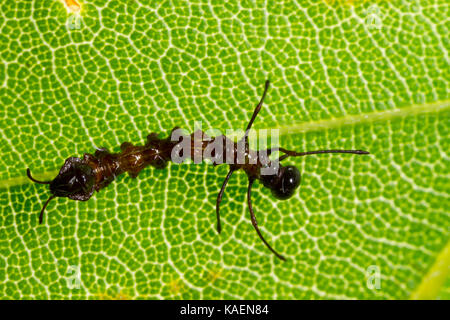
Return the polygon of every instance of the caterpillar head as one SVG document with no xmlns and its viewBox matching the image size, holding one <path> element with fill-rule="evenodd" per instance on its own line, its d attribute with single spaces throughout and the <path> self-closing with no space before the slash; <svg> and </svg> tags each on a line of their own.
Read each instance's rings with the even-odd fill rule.
<svg viewBox="0 0 450 320">
<path fill-rule="evenodd" d="M 27 169 L 27 175 L 33 182 L 43 184 L 49 184 L 51 195 L 42 208 L 39 218 L 39 222 L 42 223 L 43 212 L 50 200 L 56 197 L 67 197 L 70 199 L 84 201 L 89 200 L 94 191 L 95 179 L 95 175 L 91 167 L 85 163 L 82 159 L 74 157 L 69 157 L 65 162 L 57 176 L 52 181 L 40 181 L 35 179 L 31 176 L 30 169 Z"/>
<path fill-rule="evenodd" d="M 50 192 L 57 197 L 67 197 L 74 200 L 87 201 L 92 195 L 94 190 L 95 178 L 92 168 L 79 158 L 71 157 L 66 160 L 59 173 L 50 183 Z"/>
</svg>

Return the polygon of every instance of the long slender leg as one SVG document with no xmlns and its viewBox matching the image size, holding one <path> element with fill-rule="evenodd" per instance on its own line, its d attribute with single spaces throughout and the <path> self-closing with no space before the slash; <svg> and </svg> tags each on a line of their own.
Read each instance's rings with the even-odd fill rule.
<svg viewBox="0 0 450 320">
<path fill-rule="evenodd" d="M 43 214 L 45 209 L 50 201 L 56 197 L 56 195 L 53 195 L 48 198 L 48 199 L 45 203 L 41 210 L 39 217 L 39 224 L 42 224 L 43 218 Z"/>
<path fill-rule="evenodd" d="M 285 258 L 274 250 L 264 238 L 261 233 L 257 224 L 257 221 L 255 216 L 253 210 L 251 202 L 251 191 L 254 180 L 255 179 L 249 179 L 249 183 L 247 195 L 248 204 L 250 212 L 251 220 L 252 224 L 260 238 L 269 250 L 273 253 L 280 259 L 284 261 L 286 260 Z"/>
<path fill-rule="evenodd" d="M 265 84 L 265 88 L 262 96 L 260 101 L 255 109 L 251 119 L 250 120 L 246 129 L 244 137 L 243 137 L 246 149 L 247 151 L 248 147 L 248 135 L 253 123 L 256 118 L 256 117 L 261 109 L 262 105 L 269 87 L 270 81 L 268 80 L 266 80 Z"/>
<path fill-rule="evenodd" d="M 290 156 L 296 157 L 310 155 L 316 154 L 333 153 L 338 153 L 355 154 L 362 155 L 367 154 L 371 154 L 367 151 L 361 150 L 319 150 L 315 151 L 299 152 L 289 150 L 282 148 L 276 148 L 271 150 L 271 152 L 274 151 L 279 151 L 285 153 L 284 155 L 279 158 L 279 162 L 289 157 Z"/>
<path fill-rule="evenodd" d="M 225 190 L 227 184 L 231 176 L 235 170 L 234 168 L 230 168 L 230 169 L 226 177 L 225 178 L 220 191 L 217 198 L 216 205 L 217 226 L 217 230 L 220 235 L 221 232 L 220 213 L 220 202 L 221 204 L 223 194 Z"/>
</svg>

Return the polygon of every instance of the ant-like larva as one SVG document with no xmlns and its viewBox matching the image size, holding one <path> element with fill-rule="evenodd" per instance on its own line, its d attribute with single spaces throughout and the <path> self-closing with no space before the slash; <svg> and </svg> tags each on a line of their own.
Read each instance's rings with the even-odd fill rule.
<svg viewBox="0 0 450 320">
<path fill-rule="evenodd" d="M 171 159 L 172 150 L 180 142 L 171 140 L 171 135 L 167 138 L 161 140 L 155 132 L 147 136 L 147 143 L 142 146 L 135 146 L 128 142 L 121 143 L 121 153 L 111 153 L 104 149 L 97 149 L 94 154 L 84 154 L 83 158 L 70 157 L 66 160 L 59 173 L 52 181 L 38 181 L 31 176 L 30 169 L 27 169 L 27 175 L 32 181 L 42 184 L 49 184 L 51 195 L 43 206 L 39 216 L 39 223 L 42 223 L 44 211 L 50 201 L 56 197 L 67 197 L 74 200 L 87 201 L 93 194 L 94 190 L 98 191 L 110 184 L 116 177 L 123 173 L 128 172 L 131 177 L 135 179 L 141 170 L 150 165 L 158 169 L 163 169 Z M 270 189 L 274 197 L 281 200 L 289 199 L 300 185 L 301 177 L 299 170 L 294 166 L 289 165 L 284 167 L 278 163 L 289 157 L 296 157 L 316 154 L 329 153 L 369 154 L 369 152 L 361 150 L 323 150 L 299 152 L 278 148 L 268 149 L 263 152 L 249 150 L 248 135 L 253 123 L 261 108 L 269 86 L 269 82 L 267 79 L 262 97 L 253 114 L 247 127 L 243 139 L 236 143 L 231 142 L 234 147 L 234 161 L 228 163 L 230 168 L 224 180 L 216 201 L 217 231 L 221 233 L 221 228 L 219 211 L 221 202 L 227 183 L 234 172 L 241 169 L 248 175 L 248 182 L 247 198 L 252 224 L 261 240 L 278 258 L 285 260 L 285 258 L 274 250 L 264 238 L 260 232 L 252 206 L 251 199 L 251 191 L 255 180 L 261 181 L 264 187 Z M 230 146 L 230 140 L 222 135 L 200 143 L 201 152 L 218 139 L 222 139 L 223 154 L 227 153 L 226 146 Z M 275 150 L 284 154 L 277 159 L 277 164 L 271 174 L 261 174 L 261 169 L 271 165 L 269 157 Z M 237 161 L 238 145 L 243 141 L 245 148 L 243 162 Z M 215 165 L 220 164 L 215 156 L 208 159 Z M 194 139 L 191 139 L 191 156 L 194 157 Z M 199 134 L 206 136 L 202 131 L 191 134 L 191 138 Z"/>
</svg>

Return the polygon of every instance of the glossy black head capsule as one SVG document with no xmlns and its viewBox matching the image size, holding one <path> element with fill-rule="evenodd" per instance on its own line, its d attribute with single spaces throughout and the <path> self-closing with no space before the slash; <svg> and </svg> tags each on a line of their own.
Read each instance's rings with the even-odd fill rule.
<svg viewBox="0 0 450 320">
<path fill-rule="evenodd" d="M 265 175 L 261 176 L 261 180 L 264 186 L 271 189 L 272 195 L 276 198 L 282 200 L 288 199 L 294 194 L 295 190 L 299 187 L 301 180 L 301 175 L 298 169 L 294 166 L 288 166 L 282 167 L 281 164 L 276 174 L 272 175 Z"/>
<path fill-rule="evenodd" d="M 74 200 L 87 201 L 92 195 L 95 188 L 95 175 L 94 170 L 81 159 L 75 157 L 71 157 L 66 160 L 59 173 L 52 181 L 41 181 L 34 179 L 31 175 L 30 169 L 27 169 L 27 175 L 33 182 L 41 184 L 49 184 L 51 195 L 42 207 L 39 217 L 39 223 L 42 223 L 43 217 L 43 213 L 46 207 L 51 200 L 56 197 L 67 197 Z"/>
<path fill-rule="evenodd" d="M 50 183 L 50 192 L 57 197 L 67 197 L 74 200 L 86 201 L 91 197 L 94 191 L 95 177 L 94 173 L 91 167 L 87 165 L 81 158 L 71 157 L 66 160 L 59 173 Z"/>
</svg>

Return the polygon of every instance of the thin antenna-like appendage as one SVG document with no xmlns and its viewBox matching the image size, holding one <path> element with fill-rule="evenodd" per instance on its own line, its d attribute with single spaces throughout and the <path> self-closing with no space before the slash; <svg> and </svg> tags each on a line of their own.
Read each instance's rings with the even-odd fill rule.
<svg viewBox="0 0 450 320">
<path fill-rule="evenodd" d="M 246 129 L 244 137 L 243 137 L 246 149 L 247 151 L 248 147 L 248 135 L 253 123 L 256 118 L 256 117 L 261 109 L 263 102 L 267 93 L 270 82 L 269 80 L 266 80 L 265 84 L 265 88 L 263 94 L 259 103 L 255 109 L 251 119 L 250 120 Z"/>
<path fill-rule="evenodd" d="M 220 213 L 220 205 L 222 198 L 224 192 L 227 184 L 231 176 L 235 170 L 236 169 L 231 168 L 225 178 L 220 191 L 217 198 L 216 205 L 217 226 L 217 230 L 220 235 L 221 232 Z"/>
<path fill-rule="evenodd" d="M 40 181 L 35 179 L 31 176 L 31 172 L 29 168 L 27 168 L 27 175 L 30 180 L 36 183 L 41 184 L 49 184 L 52 182 L 50 181 Z"/>
<path fill-rule="evenodd" d="M 249 183 L 247 195 L 248 204 L 250 212 L 251 220 L 252 224 L 260 238 L 269 250 L 273 253 L 280 259 L 284 261 L 286 261 L 286 259 L 281 255 L 274 250 L 264 238 L 261 233 L 257 224 L 257 221 L 255 216 L 253 210 L 251 202 L 251 191 L 254 180 L 255 179 L 249 179 Z"/>
<path fill-rule="evenodd" d="M 289 157 L 290 156 L 296 157 L 310 155 L 317 154 L 334 153 L 355 154 L 361 155 L 370 154 L 368 151 L 360 150 L 319 150 L 315 151 L 299 152 L 283 149 L 285 148 L 277 148 L 278 151 L 285 153 L 284 155 L 279 158 L 279 162 Z"/>
<path fill-rule="evenodd" d="M 40 213 L 39 218 L 39 224 L 42 224 L 43 218 L 43 214 L 45 209 L 50 201 L 51 200 L 57 196 L 55 195 L 53 195 L 48 198 L 48 199 L 45 203 Z"/>
</svg>

